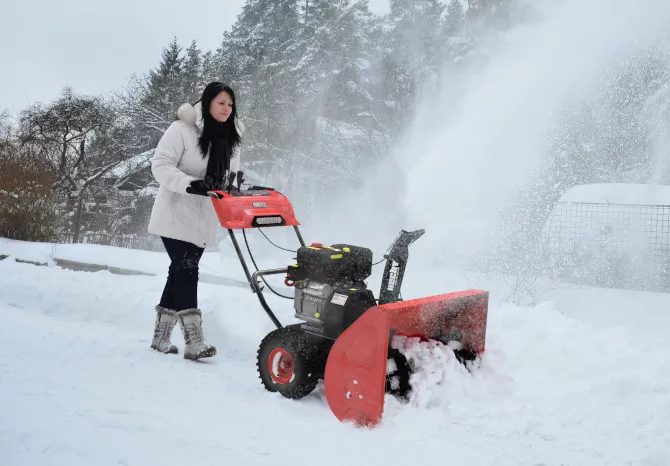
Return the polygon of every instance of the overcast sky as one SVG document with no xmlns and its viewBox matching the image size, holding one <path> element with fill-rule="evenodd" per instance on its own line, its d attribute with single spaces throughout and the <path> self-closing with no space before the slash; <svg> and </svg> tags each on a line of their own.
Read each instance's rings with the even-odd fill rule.
<svg viewBox="0 0 670 466">
<path fill-rule="evenodd" d="M 71 85 L 77 93 L 96 95 L 122 87 L 132 73 L 144 73 L 158 63 L 162 49 L 175 35 L 181 44 L 187 46 L 195 38 L 202 50 L 215 50 L 219 44 L 223 33 L 231 27 L 246 0 L 164 0 L 160 1 L 116 0 L 0 0 L 0 56 L 2 72 L 0 76 L 0 109 L 5 108 L 14 113 L 37 101 L 47 102 L 57 97 L 64 86 Z M 386 13 L 389 0 L 370 0 L 370 9 L 377 14 Z"/>
</svg>

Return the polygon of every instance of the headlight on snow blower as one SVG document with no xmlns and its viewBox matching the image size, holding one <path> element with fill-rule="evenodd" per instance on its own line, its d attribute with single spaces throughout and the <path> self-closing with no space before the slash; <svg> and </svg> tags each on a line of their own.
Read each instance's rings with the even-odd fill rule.
<svg viewBox="0 0 670 466">
<path fill-rule="evenodd" d="M 252 226 L 256 227 L 271 226 L 283 226 L 285 223 L 284 219 L 280 216 L 256 216 L 252 222 Z"/>
</svg>

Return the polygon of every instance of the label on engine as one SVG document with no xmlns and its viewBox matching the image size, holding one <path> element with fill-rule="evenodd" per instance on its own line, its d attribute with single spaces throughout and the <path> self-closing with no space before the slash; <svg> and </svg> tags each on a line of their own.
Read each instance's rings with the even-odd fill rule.
<svg viewBox="0 0 670 466">
<path fill-rule="evenodd" d="M 348 296 L 343 294 L 335 293 L 334 294 L 330 302 L 333 304 L 339 305 L 343 306 L 346 302 L 348 298 Z"/>
</svg>

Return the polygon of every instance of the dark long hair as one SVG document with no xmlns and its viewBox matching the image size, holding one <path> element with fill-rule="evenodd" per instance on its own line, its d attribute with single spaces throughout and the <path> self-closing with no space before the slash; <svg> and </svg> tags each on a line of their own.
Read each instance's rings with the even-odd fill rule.
<svg viewBox="0 0 670 466">
<path fill-rule="evenodd" d="M 231 87 L 223 83 L 215 81 L 208 84 L 203 91 L 200 101 L 203 121 L 203 131 L 199 139 L 198 144 L 204 159 L 208 154 L 212 140 L 217 135 L 224 135 L 231 145 L 231 149 L 240 144 L 241 137 L 237 130 L 235 123 L 237 115 L 235 98 L 235 94 Z M 223 91 L 229 94 L 233 102 L 232 112 L 226 122 L 222 123 L 215 120 L 210 114 L 209 110 L 212 100 Z"/>
</svg>

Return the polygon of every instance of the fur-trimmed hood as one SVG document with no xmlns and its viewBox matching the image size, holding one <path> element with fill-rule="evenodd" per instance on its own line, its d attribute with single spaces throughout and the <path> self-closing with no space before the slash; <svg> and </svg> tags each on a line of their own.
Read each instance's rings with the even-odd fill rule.
<svg viewBox="0 0 670 466">
<path fill-rule="evenodd" d="M 191 125 L 196 126 L 201 132 L 203 127 L 202 111 L 201 110 L 202 106 L 200 102 L 197 102 L 194 106 L 189 103 L 185 103 L 180 106 L 177 112 L 177 116 L 179 120 Z M 243 123 L 236 116 L 235 121 L 235 125 L 239 135 L 242 136 L 245 130 Z"/>
</svg>

